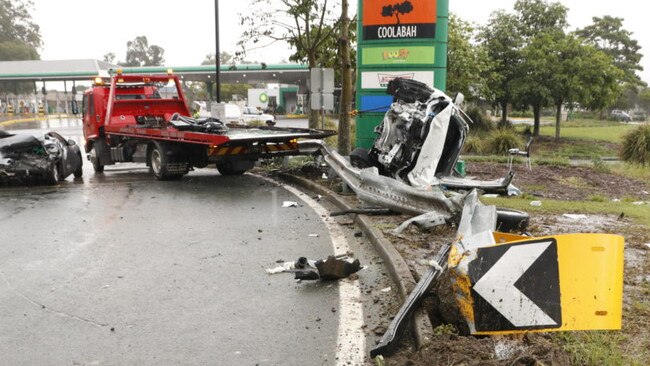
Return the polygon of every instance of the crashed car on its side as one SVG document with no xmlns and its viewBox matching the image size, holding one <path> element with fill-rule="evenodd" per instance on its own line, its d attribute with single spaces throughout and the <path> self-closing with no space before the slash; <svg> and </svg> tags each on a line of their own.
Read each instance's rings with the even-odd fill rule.
<svg viewBox="0 0 650 366">
<path fill-rule="evenodd" d="M 38 138 L 29 134 L 14 134 L 4 131 L 0 131 L 0 183 L 26 183 L 34 181 L 40 181 L 54 185 L 72 174 L 77 178 L 82 177 L 82 160 L 79 146 L 72 140 L 66 141 L 62 136 L 55 132 L 49 132 Z"/>
<path fill-rule="evenodd" d="M 514 175 L 511 171 L 506 177 L 497 180 L 483 181 L 463 178 L 456 171 L 456 164 L 469 131 L 468 125 L 471 121 L 458 106 L 461 101 L 453 100 L 440 90 L 430 88 L 426 84 L 413 80 L 396 78 L 389 83 L 387 93 L 394 96 L 394 101 L 385 115 L 383 122 L 374 130 L 378 135 L 370 151 L 360 148 L 354 150 L 350 157 L 351 164 L 357 168 L 377 167 L 380 174 L 394 178 L 416 188 L 428 189 L 432 186 L 441 186 L 451 189 L 468 189 L 477 188 L 487 191 L 504 192 L 508 189 Z"/>
</svg>

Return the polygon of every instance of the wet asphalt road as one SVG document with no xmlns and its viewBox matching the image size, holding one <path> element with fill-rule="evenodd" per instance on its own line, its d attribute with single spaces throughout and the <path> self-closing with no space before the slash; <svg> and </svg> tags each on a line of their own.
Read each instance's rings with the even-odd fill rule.
<svg viewBox="0 0 650 366">
<path fill-rule="evenodd" d="M 300 256 L 318 259 L 334 253 L 329 234 L 318 215 L 306 205 L 293 208 L 281 208 L 283 201 L 300 201 L 295 195 L 277 185 L 254 176 L 221 177 L 214 168 L 196 171 L 177 182 L 157 182 L 143 165 L 125 164 L 106 168 L 105 174 L 95 175 L 89 163 L 85 162 L 83 179 L 69 177 L 58 186 L 0 187 L 0 363 L 38 365 L 109 364 L 327 365 L 336 363 L 339 296 L 337 284 L 295 283 L 290 274 L 266 275 L 265 268 L 276 266 L 275 260 L 293 260 Z M 74 123 L 53 128 L 69 138 L 79 140 L 81 130 Z M 365 272 L 367 278 L 378 283 L 383 267 Z"/>
</svg>

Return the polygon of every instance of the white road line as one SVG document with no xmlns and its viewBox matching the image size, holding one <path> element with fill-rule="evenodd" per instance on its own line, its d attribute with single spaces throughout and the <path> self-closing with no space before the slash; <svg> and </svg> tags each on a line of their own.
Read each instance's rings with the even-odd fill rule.
<svg viewBox="0 0 650 366">
<path fill-rule="evenodd" d="M 361 292 L 358 279 L 354 280 L 345 279 L 339 281 L 339 321 L 337 342 L 336 365 L 363 365 L 365 356 L 365 335 L 362 329 L 364 319 L 361 298 Z M 308 205 L 318 214 L 330 233 L 335 255 L 346 254 L 350 249 L 346 238 L 339 225 L 329 215 L 326 209 L 316 201 L 300 191 L 290 186 L 279 184 L 298 197 Z"/>
</svg>

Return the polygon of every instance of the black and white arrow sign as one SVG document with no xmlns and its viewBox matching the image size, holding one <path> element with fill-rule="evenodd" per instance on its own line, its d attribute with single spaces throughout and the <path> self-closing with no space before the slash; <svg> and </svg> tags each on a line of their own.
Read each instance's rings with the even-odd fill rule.
<svg viewBox="0 0 650 366">
<path fill-rule="evenodd" d="M 514 245 L 504 245 L 479 249 L 475 260 L 469 263 L 469 274 L 473 284 L 472 293 L 474 301 L 475 323 L 477 331 L 494 331 L 520 329 L 555 328 L 561 326 L 561 316 L 557 254 L 557 245 L 553 239 L 543 241 L 531 242 Z"/>
</svg>

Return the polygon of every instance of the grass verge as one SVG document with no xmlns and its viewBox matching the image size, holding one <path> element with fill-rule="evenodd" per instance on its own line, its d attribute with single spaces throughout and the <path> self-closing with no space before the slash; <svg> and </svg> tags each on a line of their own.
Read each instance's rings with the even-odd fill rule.
<svg viewBox="0 0 650 366">
<path fill-rule="evenodd" d="M 542 206 L 536 207 L 530 205 L 530 201 L 540 199 L 524 196 L 513 198 L 507 198 L 503 197 L 491 198 L 482 197 L 481 201 L 487 204 L 529 212 L 558 214 L 569 213 L 592 214 L 608 214 L 619 215 L 623 212 L 626 217 L 632 218 L 635 223 L 650 226 L 650 205 L 646 204 L 642 205 L 633 205 L 627 202 L 570 201 L 548 200 L 542 200 Z"/>
</svg>

